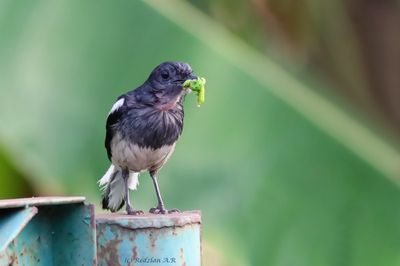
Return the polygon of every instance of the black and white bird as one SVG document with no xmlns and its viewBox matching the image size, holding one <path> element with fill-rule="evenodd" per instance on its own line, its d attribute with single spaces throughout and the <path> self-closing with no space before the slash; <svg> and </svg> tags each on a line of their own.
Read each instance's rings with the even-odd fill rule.
<svg viewBox="0 0 400 266">
<path fill-rule="evenodd" d="M 102 207 L 116 213 L 125 204 L 127 214 L 140 214 L 144 212 L 132 208 L 129 197 L 129 189 L 136 190 L 138 183 L 138 176 L 140 172 L 149 171 L 156 192 L 158 203 L 156 207 L 150 209 L 150 213 L 168 213 L 163 202 L 157 180 L 157 173 L 173 153 L 176 143 L 182 132 L 184 115 L 183 102 L 187 90 L 183 90 L 183 83 L 188 79 L 197 79 L 192 73 L 192 69 L 188 64 L 180 62 L 164 62 L 155 68 L 145 82 L 139 87 L 120 96 L 115 103 L 108 115 L 106 126 L 106 132 L 105 145 L 111 165 L 106 173 L 99 181 L 102 191 Z"/>
</svg>

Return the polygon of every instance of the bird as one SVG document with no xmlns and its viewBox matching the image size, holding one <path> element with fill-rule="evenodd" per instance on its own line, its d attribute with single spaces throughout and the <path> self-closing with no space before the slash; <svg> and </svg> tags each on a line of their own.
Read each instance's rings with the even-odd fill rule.
<svg viewBox="0 0 400 266">
<path fill-rule="evenodd" d="M 154 214 L 165 214 L 180 210 L 175 209 L 167 210 L 163 201 L 157 179 L 158 172 L 168 160 L 174 151 L 177 142 L 182 133 L 184 115 L 183 102 L 188 91 L 183 89 L 183 83 L 189 79 L 197 79 L 188 63 L 170 61 L 162 63 L 154 68 L 145 82 L 137 88 L 119 96 L 109 112 L 106 122 L 105 146 L 108 158 L 112 163 L 104 175 L 99 181 L 102 193 L 102 208 L 114 212 L 119 211 L 124 205 L 127 215 L 139 215 L 145 212 L 135 209 L 130 202 L 129 190 L 135 190 L 138 185 L 138 179 L 139 173 L 148 171 L 153 182 L 157 198 L 157 206 L 148 211 Z"/>
</svg>

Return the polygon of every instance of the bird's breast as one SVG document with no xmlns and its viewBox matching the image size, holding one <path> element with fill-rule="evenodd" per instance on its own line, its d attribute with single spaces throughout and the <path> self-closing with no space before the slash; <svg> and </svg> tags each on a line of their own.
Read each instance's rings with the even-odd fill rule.
<svg viewBox="0 0 400 266">
<path fill-rule="evenodd" d="M 165 146 L 170 146 L 177 141 L 182 132 L 183 124 L 183 111 L 178 104 L 176 108 L 166 111 L 159 110 L 155 108 L 150 108 L 132 109 L 122 118 L 116 131 L 121 134 L 124 138 L 128 138 L 131 142 L 136 144 L 141 147 L 150 147 L 155 150 Z"/>
<path fill-rule="evenodd" d="M 171 145 L 165 145 L 159 148 L 154 149 L 150 147 L 144 147 L 137 144 L 128 139 L 123 138 L 119 133 L 113 139 L 111 143 L 112 156 L 111 161 L 112 159 L 113 164 L 121 168 L 127 168 L 132 171 L 137 172 L 148 170 L 156 170 L 162 167 L 162 166 L 168 159 L 174 150 L 175 146 L 175 143 Z"/>
</svg>

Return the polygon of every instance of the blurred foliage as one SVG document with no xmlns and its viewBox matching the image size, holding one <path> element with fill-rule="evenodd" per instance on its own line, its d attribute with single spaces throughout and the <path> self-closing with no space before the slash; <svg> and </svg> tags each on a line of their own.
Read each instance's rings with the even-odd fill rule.
<svg viewBox="0 0 400 266">
<path fill-rule="evenodd" d="M 197 108 L 194 95 L 188 96 L 185 105 L 186 116 L 184 133 L 170 161 L 160 173 L 159 181 L 167 206 L 182 209 L 201 209 L 203 213 L 203 230 L 207 253 L 203 265 L 363 265 L 398 265 L 400 244 L 400 215 L 397 211 L 400 194 L 398 188 L 389 178 L 398 178 L 400 171 L 389 177 L 390 169 L 376 167 L 382 161 L 399 165 L 399 151 L 386 148 L 376 149 L 370 157 L 357 156 L 355 152 L 367 143 L 373 147 L 381 147 L 379 138 L 364 138 L 363 131 L 351 132 L 340 119 L 335 120 L 323 101 L 310 102 L 310 93 L 258 53 L 250 55 L 239 40 L 219 30 L 219 26 L 209 21 L 181 1 L 118 1 L 5 1 L 1 2 L 0 31 L 0 135 L 8 160 L 24 174 L 38 194 L 78 194 L 87 196 L 90 201 L 99 202 L 99 193 L 96 182 L 109 166 L 103 145 L 105 119 L 110 108 L 120 94 L 141 84 L 155 65 L 167 60 L 188 61 L 197 74 L 207 78 L 207 101 L 201 108 Z M 148 174 L 142 174 L 139 189 L 133 193 L 133 204 L 143 210 L 151 207 L 157 202 Z M 1 183 L 13 184 L 19 171 L 0 174 Z M 330 132 L 319 122 L 309 118 L 314 113 L 335 129 Z M 12 196 L 7 186 L 0 186 L 0 197 Z M 248 62 L 255 55 L 263 64 Z M 14 186 L 23 191 L 25 184 L 15 182 Z M 293 99 L 311 106 L 295 105 Z M 343 141 L 343 136 L 350 136 L 352 141 Z"/>
<path fill-rule="evenodd" d="M 254 47 L 285 64 L 289 68 L 303 75 L 309 72 L 318 73 L 319 78 L 324 78 L 334 85 L 333 89 L 375 120 L 386 127 L 400 133 L 400 76 L 398 75 L 400 67 L 400 6 L 398 1 L 358 0 L 327 1 L 309 0 L 264 0 L 230 1 L 225 0 L 209 1 L 189 0 L 193 3 L 219 21 Z"/>
<path fill-rule="evenodd" d="M 0 149 L 0 178 L 1 198 L 24 197 L 31 195 L 33 191 L 31 185 L 27 181 L 26 177 L 21 173 L 19 169 L 12 164 L 4 151 Z"/>
</svg>

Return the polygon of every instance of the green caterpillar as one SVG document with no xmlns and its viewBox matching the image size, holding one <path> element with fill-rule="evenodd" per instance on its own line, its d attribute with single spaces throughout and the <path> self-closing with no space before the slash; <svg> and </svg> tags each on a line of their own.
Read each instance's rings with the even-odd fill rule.
<svg viewBox="0 0 400 266">
<path fill-rule="evenodd" d="M 204 78 L 200 78 L 200 77 L 196 79 L 192 79 L 186 80 L 183 84 L 183 88 L 186 89 L 190 89 L 195 92 L 197 93 L 197 102 L 198 106 L 199 106 L 205 102 L 205 87 L 206 79 Z"/>
</svg>

